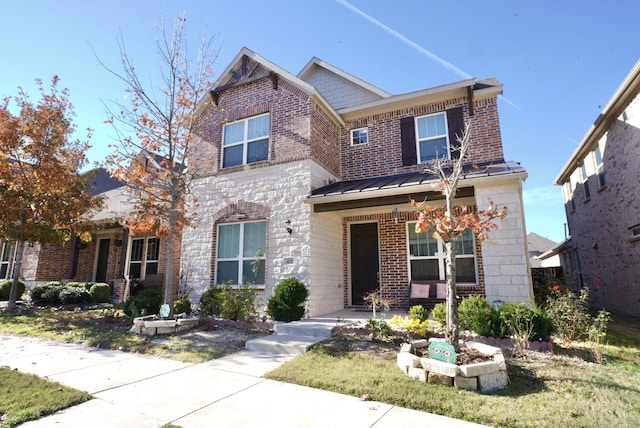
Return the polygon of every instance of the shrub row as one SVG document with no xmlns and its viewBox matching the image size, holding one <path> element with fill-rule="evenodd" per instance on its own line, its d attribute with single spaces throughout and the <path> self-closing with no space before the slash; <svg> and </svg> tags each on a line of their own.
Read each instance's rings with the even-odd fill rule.
<svg viewBox="0 0 640 428">
<path fill-rule="evenodd" d="M 111 289 L 109 285 L 105 283 L 91 283 L 71 282 L 64 284 L 58 281 L 53 281 L 33 288 L 30 293 L 31 299 L 33 303 L 40 305 L 72 304 L 95 303 L 106 303 L 111 301 Z"/>
</svg>

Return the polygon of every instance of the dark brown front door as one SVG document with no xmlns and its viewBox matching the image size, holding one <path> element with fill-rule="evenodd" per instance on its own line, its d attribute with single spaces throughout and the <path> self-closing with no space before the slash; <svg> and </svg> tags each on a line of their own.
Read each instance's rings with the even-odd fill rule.
<svg viewBox="0 0 640 428">
<path fill-rule="evenodd" d="M 352 305 L 361 305 L 365 304 L 363 297 L 368 293 L 378 288 L 379 261 L 378 248 L 378 232 L 377 223 L 364 223 L 350 225 L 350 239 L 351 247 L 350 251 L 351 269 L 351 289 Z"/>
<path fill-rule="evenodd" d="M 106 282 L 107 276 L 107 269 L 109 253 L 110 239 L 100 239 L 99 243 L 98 252 L 97 264 L 96 269 L 96 282 Z"/>
</svg>

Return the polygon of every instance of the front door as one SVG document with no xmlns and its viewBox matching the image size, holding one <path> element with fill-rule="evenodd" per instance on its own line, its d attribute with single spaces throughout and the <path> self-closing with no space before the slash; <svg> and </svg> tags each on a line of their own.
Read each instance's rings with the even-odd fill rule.
<svg viewBox="0 0 640 428">
<path fill-rule="evenodd" d="M 351 270 L 351 295 L 352 305 L 364 305 L 364 296 L 375 290 L 379 287 L 379 266 L 378 243 L 378 230 L 377 223 L 363 223 L 350 225 L 350 240 L 351 246 L 350 250 Z"/>
<path fill-rule="evenodd" d="M 107 278 L 107 269 L 109 253 L 110 239 L 100 239 L 98 249 L 98 253 L 96 269 L 96 276 L 95 281 L 105 283 Z"/>
</svg>

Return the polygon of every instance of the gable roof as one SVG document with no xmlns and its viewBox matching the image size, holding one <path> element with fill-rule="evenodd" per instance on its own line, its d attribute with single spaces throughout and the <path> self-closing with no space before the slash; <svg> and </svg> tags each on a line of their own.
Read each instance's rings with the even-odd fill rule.
<svg viewBox="0 0 640 428">
<path fill-rule="evenodd" d="M 639 59 L 605 106 L 568 160 L 555 180 L 553 184 L 560 185 L 568 181 L 572 173 L 578 166 L 582 164 L 583 160 L 607 131 L 613 121 L 617 119 L 640 92 L 640 59 Z"/>
</svg>

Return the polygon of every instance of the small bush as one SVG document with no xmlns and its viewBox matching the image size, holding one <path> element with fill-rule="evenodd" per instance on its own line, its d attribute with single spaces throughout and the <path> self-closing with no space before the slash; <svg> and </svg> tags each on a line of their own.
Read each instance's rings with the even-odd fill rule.
<svg viewBox="0 0 640 428">
<path fill-rule="evenodd" d="M 202 317 L 213 316 L 220 316 L 222 308 L 223 297 L 224 291 L 221 287 L 209 287 L 201 296 L 199 304 L 200 306 L 200 314 Z"/>
<path fill-rule="evenodd" d="M 78 286 L 65 286 L 60 291 L 58 295 L 59 301 L 63 304 L 71 304 L 86 303 L 90 302 L 92 298 L 90 292 L 86 290 L 86 288 Z"/>
<path fill-rule="evenodd" d="M 547 301 L 547 312 L 553 321 L 554 331 L 559 335 L 562 340 L 569 341 L 573 341 L 587 336 L 590 324 L 590 319 L 588 303 L 588 288 L 583 288 L 579 294 L 573 292 L 569 290 L 563 291 L 558 287 Z"/>
<path fill-rule="evenodd" d="M 97 303 L 106 303 L 110 302 L 111 298 L 111 288 L 108 284 L 104 283 L 97 283 L 92 285 L 89 291 L 91 295 L 93 301 Z"/>
<path fill-rule="evenodd" d="M 458 308 L 459 325 L 463 329 L 470 330 L 481 336 L 491 337 L 492 336 L 500 336 L 499 318 L 496 310 L 488 301 L 485 297 L 479 296 L 469 296 L 461 301 Z"/>
<path fill-rule="evenodd" d="M 12 279 L 8 279 L 0 281 L 0 300 L 8 300 L 10 296 L 10 293 L 13 281 Z M 18 286 L 17 290 L 16 299 L 19 300 L 22 296 L 24 292 L 26 287 L 24 282 L 18 280 Z"/>
<path fill-rule="evenodd" d="M 389 322 L 389 324 L 392 328 L 405 331 L 413 338 L 428 338 L 430 331 L 430 325 L 428 320 L 421 321 L 419 318 L 407 316 L 394 315 Z"/>
<path fill-rule="evenodd" d="M 274 290 L 274 294 L 270 299 L 267 306 L 267 312 L 274 320 L 288 322 L 302 319 L 305 312 L 305 308 L 304 304 L 308 297 L 308 291 L 305 285 L 299 280 L 295 278 L 287 278 L 279 283 Z"/>
<path fill-rule="evenodd" d="M 65 288 L 61 282 L 49 282 L 48 284 L 35 286 L 31 291 L 31 298 L 32 302 L 41 305 L 52 305 L 60 303 L 59 295 L 61 291 Z"/>
<path fill-rule="evenodd" d="M 439 326 L 442 331 L 446 326 L 446 307 L 445 303 L 437 303 L 432 310 L 431 313 L 433 320 L 439 323 Z"/>
<path fill-rule="evenodd" d="M 190 315 L 192 310 L 192 302 L 187 294 L 181 294 L 178 298 L 174 303 L 174 313 L 178 314 L 183 313 Z"/>
<path fill-rule="evenodd" d="M 383 319 L 377 320 L 373 318 L 369 318 L 366 323 L 365 327 L 371 330 L 374 339 L 390 336 L 393 332 L 389 324 Z"/>
<path fill-rule="evenodd" d="M 135 317 L 156 314 L 158 314 L 163 300 L 161 293 L 155 289 L 145 289 L 136 297 L 132 297 L 125 302 L 124 312 L 131 317 Z"/>
<path fill-rule="evenodd" d="M 421 322 L 428 320 L 428 313 L 422 305 L 416 305 L 409 308 L 409 318 L 413 320 L 417 320 Z"/>
<path fill-rule="evenodd" d="M 88 282 L 79 282 L 71 281 L 73 282 L 68 282 L 65 287 L 83 288 L 89 291 L 92 285 L 92 283 Z"/>
</svg>

